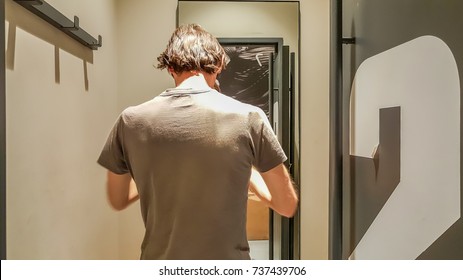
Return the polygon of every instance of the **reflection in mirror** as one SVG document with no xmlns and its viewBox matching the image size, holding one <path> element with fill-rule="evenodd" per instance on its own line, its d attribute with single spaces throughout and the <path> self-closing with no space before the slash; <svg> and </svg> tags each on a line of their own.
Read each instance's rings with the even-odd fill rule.
<svg viewBox="0 0 463 280">
<path fill-rule="evenodd" d="M 247 39 L 234 39 L 231 41 L 220 40 L 230 60 L 225 70 L 219 75 L 218 79 L 222 93 L 242 102 L 256 106 L 262 109 L 270 119 L 271 113 L 271 101 L 269 91 L 269 87 L 270 62 L 274 53 L 278 51 L 276 42 L 274 43 L 270 42 L 266 44 L 249 38 Z"/>
<path fill-rule="evenodd" d="M 223 93 L 244 102 L 259 106 L 269 117 L 289 159 L 288 164 L 296 183 L 298 183 L 299 171 L 299 142 L 294 139 L 299 139 L 298 95 L 299 75 L 299 2 L 222 1 L 178 1 L 178 24 L 197 23 L 220 39 L 231 59 L 229 65 L 219 78 L 220 86 Z M 299 214 L 289 221 L 270 211 L 251 193 L 249 193 L 247 223 L 247 233 L 253 259 L 299 259 Z M 288 46 L 289 52 L 293 53 L 292 66 L 290 57 L 283 57 L 282 45 Z"/>
</svg>

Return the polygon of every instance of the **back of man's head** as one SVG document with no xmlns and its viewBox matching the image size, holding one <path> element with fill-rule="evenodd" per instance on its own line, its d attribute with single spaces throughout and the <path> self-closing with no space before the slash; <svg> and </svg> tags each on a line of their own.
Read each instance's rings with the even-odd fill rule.
<svg viewBox="0 0 463 280">
<path fill-rule="evenodd" d="M 224 62 L 227 56 L 223 48 L 215 37 L 197 24 L 187 24 L 179 27 L 174 31 L 164 52 L 157 58 L 158 62 L 157 68 L 162 69 L 167 68 L 172 70 L 177 73 L 188 71 L 194 71 L 205 72 L 210 74 L 214 73 L 225 66 Z"/>
</svg>

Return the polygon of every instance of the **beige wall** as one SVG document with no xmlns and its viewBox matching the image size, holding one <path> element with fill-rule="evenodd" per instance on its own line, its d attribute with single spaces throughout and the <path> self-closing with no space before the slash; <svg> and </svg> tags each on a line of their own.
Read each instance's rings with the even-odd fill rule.
<svg viewBox="0 0 463 280">
<path fill-rule="evenodd" d="M 7 64 L 7 258 L 86 259 L 138 258 L 143 232 L 138 203 L 121 213 L 114 213 L 106 203 L 104 188 L 105 172 L 94 162 L 113 122 L 123 108 L 150 99 L 173 84 L 167 74 L 153 68 L 156 57 L 164 48 L 175 25 L 176 0 L 161 1 L 143 0 L 85 0 L 79 1 L 51 0 L 47 1 L 70 18 L 77 14 L 80 18 L 81 26 L 94 36 L 103 35 L 103 47 L 96 51 L 91 52 L 26 11 L 11 0 L 6 0 Z M 301 0 L 301 6 L 301 131 L 302 182 L 301 199 L 301 255 L 303 259 L 326 259 L 328 255 L 328 126 L 329 0 Z"/>
<path fill-rule="evenodd" d="M 11 0 L 6 0 L 6 13 L 7 69 L 6 74 L 7 160 L 7 257 L 11 259 L 109 259 L 118 258 L 117 244 L 118 238 L 117 226 L 119 217 L 107 206 L 104 187 L 105 177 L 96 160 L 105 138 L 116 116 L 117 94 L 115 6 L 112 0 L 89 0 L 75 1 L 53 0 L 46 1 L 70 18 L 78 14 L 81 26 L 94 36 L 101 34 L 104 39 L 104 46 L 99 50 L 93 52 L 23 8 Z"/>
<path fill-rule="evenodd" d="M 217 37 L 249 37 L 253 38 L 266 37 L 283 37 L 285 45 L 289 45 L 293 51 L 297 50 L 298 41 L 298 20 L 297 15 L 298 11 L 296 3 L 280 3 L 232 2 L 214 2 L 216 1 L 187 2 L 183 1 L 179 10 L 179 24 L 194 23 L 198 23 Z"/>
<path fill-rule="evenodd" d="M 118 61 L 119 65 L 118 70 L 119 77 L 118 84 L 119 88 L 118 92 L 119 100 L 118 104 L 120 111 L 128 106 L 138 104 L 148 100 L 161 93 L 165 88 L 174 86 L 173 81 L 167 71 L 162 71 L 155 68 L 159 54 L 164 51 L 171 34 L 175 27 L 177 1 L 173 0 L 154 1 L 152 0 L 115 0 L 117 5 L 118 51 Z"/>
<path fill-rule="evenodd" d="M 301 146 L 301 227 L 301 259 L 328 259 L 328 191 L 329 127 L 329 10 L 329 0 L 301 0 L 301 103 L 302 107 L 301 114 Z"/>
</svg>

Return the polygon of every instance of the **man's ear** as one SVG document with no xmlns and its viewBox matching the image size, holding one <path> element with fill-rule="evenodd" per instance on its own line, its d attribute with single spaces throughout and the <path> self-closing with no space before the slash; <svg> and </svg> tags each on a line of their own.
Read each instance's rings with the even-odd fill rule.
<svg viewBox="0 0 463 280">
<path fill-rule="evenodd" d="M 174 69 L 172 67 L 168 67 L 167 70 L 169 74 L 173 77 L 174 77 L 174 73 L 175 73 Z"/>
</svg>

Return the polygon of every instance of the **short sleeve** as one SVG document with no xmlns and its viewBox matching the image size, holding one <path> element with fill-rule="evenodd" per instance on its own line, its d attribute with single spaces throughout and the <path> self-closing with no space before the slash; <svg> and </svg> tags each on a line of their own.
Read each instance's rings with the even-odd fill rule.
<svg viewBox="0 0 463 280">
<path fill-rule="evenodd" d="M 251 131 L 251 138 L 254 160 L 253 164 L 259 172 L 264 172 L 268 171 L 287 160 L 287 158 L 266 116 L 262 110 L 258 108 L 258 110 L 250 113 Z"/>
<path fill-rule="evenodd" d="M 122 114 L 121 114 L 114 125 L 112 129 L 102 150 L 97 162 L 102 166 L 114 173 L 119 174 L 124 174 L 129 172 L 128 164 L 127 164 L 124 153 L 123 140 L 123 126 L 124 124 Z"/>
</svg>

